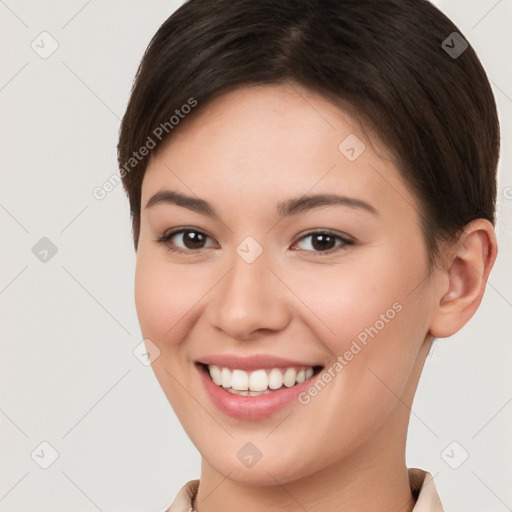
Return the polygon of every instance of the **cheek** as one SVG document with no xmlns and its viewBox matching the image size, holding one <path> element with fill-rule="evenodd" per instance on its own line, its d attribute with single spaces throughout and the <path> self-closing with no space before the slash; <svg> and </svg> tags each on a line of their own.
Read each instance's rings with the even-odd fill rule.
<svg viewBox="0 0 512 512">
<path fill-rule="evenodd" d="M 144 337 L 150 339 L 162 349 L 172 346 L 172 339 L 179 339 L 177 334 L 186 332 L 186 326 L 190 321 L 189 317 L 199 296 L 197 291 L 193 291 L 199 286 L 190 273 L 176 265 L 165 264 L 161 258 L 155 257 L 141 247 L 137 255 L 135 274 L 135 303 L 141 331 Z"/>
<path fill-rule="evenodd" d="M 169 265 L 158 255 L 139 247 L 135 271 L 135 303 L 142 336 L 150 340 L 158 347 L 160 354 L 152 363 L 152 369 L 171 405 L 179 418 L 194 418 L 197 414 L 197 410 L 181 383 L 187 382 L 190 377 L 187 373 L 188 362 L 180 350 L 181 342 L 186 339 L 197 314 L 198 300 L 205 292 L 198 294 L 193 292 L 195 283 L 192 273 L 176 265 Z M 188 265 L 185 269 L 192 269 Z"/>
<path fill-rule="evenodd" d="M 351 403 L 355 411 L 371 410 L 373 414 L 383 413 L 395 401 L 394 393 L 400 394 L 406 384 L 428 330 L 429 309 L 425 300 L 425 288 L 417 285 L 426 277 L 426 267 L 421 264 L 423 253 L 419 252 L 418 257 L 402 258 L 398 255 L 382 252 L 378 262 L 366 261 L 362 258 L 348 262 L 344 267 L 319 269 L 314 273 L 299 272 L 289 279 L 297 285 L 294 289 L 299 297 L 303 298 L 315 316 L 310 315 L 310 326 L 329 350 L 332 358 L 331 371 L 337 396 L 344 403 Z M 338 408 L 332 407 L 333 415 Z"/>
<path fill-rule="evenodd" d="M 317 268 L 314 272 L 301 269 L 289 275 L 288 282 L 293 283 L 293 288 L 297 295 L 305 302 L 312 313 L 311 322 L 315 324 L 315 332 L 323 332 L 322 339 L 335 354 L 340 354 L 349 349 L 353 340 L 364 342 L 375 337 L 384 338 L 393 338 L 395 342 L 403 342 L 404 317 L 412 317 L 417 330 L 422 312 L 426 318 L 426 311 L 420 306 L 418 293 L 411 293 L 414 288 L 413 283 L 420 283 L 426 272 L 412 260 L 407 264 L 397 265 L 392 264 L 388 265 L 381 259 L 378 265 L 362 261 L 351 261 L 344 266 Z"/>
<path fill-rule="evenodd" d="M 155 342 L 159 338 L 164 326 L 165 311 L 172 312 L 172 304 L 167 304 L 168 300 L 162 296 L 166 288 L 166 284 L 157 265 L 152 265 L 150 259 L 145 256 L 143 249 L 139 246 L 137 257 L 135 273 L 135 303 L 139 322 L 144 338 L 149 338 Z"/>
<path fill-rule="evenodd" d="M 374 275 L 369 274 L 338 273 L 338 278 L 316 275 L 315 282 L 303 282 L 302 296 L 307 298 L 308 304 L 322 321 L 313 320 L 317 334 L 323 333 L 321 340 L 331 353 L 332 361 L 327 368 L 326 384 L 318 386 L 319 392 L 310 387 L 308 395 L 302 397 L 304 401 L 303 420 L 309 428 L 322 430 L 330 440 L 330 452 L 322 455 L 334 460 L 342 453 L 348 453 L 374 438 L 393 413 L 402 414 L 407 411 L 398 397 L 405 397 L 404 392 L 408 388 L 424 338 L 424 318 L 419 315 L 421 295 L 409 294 L 410 290 L 406 285 L 396 286 L 396 277 L 385 274 Z M 388 280 L 394 282 L 394 287 L 388 286 Z M 306 292 L 306 287 L 314 291 Z"/>
</svg>

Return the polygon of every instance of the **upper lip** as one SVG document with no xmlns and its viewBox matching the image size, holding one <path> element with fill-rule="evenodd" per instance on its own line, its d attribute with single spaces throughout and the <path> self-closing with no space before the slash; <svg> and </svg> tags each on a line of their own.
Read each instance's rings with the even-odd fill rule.
<svg viewBox="0 0 512 512">
<path fill-rule="evenodd" d="M 233 355 L 227 354 L 218 354 L 203 357 L 196 361 L 199 363 L 233 369 L 239 369 L 247 371 L 262 369 L 281 367 L 306 367 L 323 366 L 320 364 L 282 358 L 268 354 L 260 354 L 248 356 Z"/>
</svg>

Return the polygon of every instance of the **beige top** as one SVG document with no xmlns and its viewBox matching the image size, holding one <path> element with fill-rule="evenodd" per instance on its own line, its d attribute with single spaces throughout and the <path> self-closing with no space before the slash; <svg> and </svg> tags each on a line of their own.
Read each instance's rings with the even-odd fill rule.
<svg viewBox="0 0 512 512">
<path fill-rule="evenodd" d="M 445 512 L 436 489 L 432 475 L 428 472 L 417 468 L 408 468 L 410 485 L 413 493 L 417 500 L 412 512 Z M 192 506 L 198 490 L 200 479 L 188 481 L 180 490 L 169 508 L 164 512 L 196 512 Z"/>
</svg>

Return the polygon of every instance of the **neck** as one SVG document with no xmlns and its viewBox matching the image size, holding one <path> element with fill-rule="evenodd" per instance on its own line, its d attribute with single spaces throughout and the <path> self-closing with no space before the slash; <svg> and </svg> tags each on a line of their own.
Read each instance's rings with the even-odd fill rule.
<svg viewBox="0 0 512 512">
<path fill-rule="evenodd" d="M 362 449 L 357 450 L 357 455 L 351 455 L 301 479 L 284 484 L 271 479 L 268 485 L 255 485 L 245 482 L 237 482 L 223 476 L 202 459 L 200 484 L 194 507 L 197 512 L 238 512 L 241 508 L 246 512 L 254 512 L 264 510 L 278 510 L 284 512 L 295 512 L 300 509 L 310 512 L 337 512 L 341 511 L 364 512 L 371 510 L 375 512 L 411 512 L 416 504 L 410 488 L 407 468 L 405 464 L 405 445 L 408 411 L 400 402 L 384 429 Z"/>
</svg>

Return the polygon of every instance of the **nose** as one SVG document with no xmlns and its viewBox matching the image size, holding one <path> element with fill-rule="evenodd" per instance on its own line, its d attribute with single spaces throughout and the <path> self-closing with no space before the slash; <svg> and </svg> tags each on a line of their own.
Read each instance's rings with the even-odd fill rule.
<svg viewBox="0 0 512 512">
<path fill-rule="evenodd" d="M 283 284 L 268 267 L 270 263 L 264 251 L 255 261 L 248 263 L 235 252 L 230 261 L 231 269 L 216 287 L 211 296 L 209 316 L 211 324 L 214 328 L 219 329 L 231 337 L 240 340 L 254 339 L 264 333 L 268 334 L 272 332 L 283 330 L 290 321 L 290 308 L 287 302 L 288 298 L 287 289 Z"/>
</svg>

